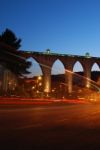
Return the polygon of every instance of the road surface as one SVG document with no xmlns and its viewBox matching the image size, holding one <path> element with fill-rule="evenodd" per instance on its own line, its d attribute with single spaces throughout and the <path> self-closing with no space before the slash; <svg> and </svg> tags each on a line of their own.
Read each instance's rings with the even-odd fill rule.
<svg viewBox="0 0 100 150">
<path fill-rule="evenodd" d="M 3 150 L 96 150 L 100 149 L 100 105 L 98 104 L 75 104 L 71 105 L 64 105 L 60 106 L 55 105 L 36 106 L 9 106 L 1 105 L 0 108 L 0 149 Z"/>
</svg>

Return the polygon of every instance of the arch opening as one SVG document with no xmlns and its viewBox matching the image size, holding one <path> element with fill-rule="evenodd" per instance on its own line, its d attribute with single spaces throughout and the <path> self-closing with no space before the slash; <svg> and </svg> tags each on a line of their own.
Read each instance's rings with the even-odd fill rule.
<svg viewBox="0 0 100 150">
<path fill-rule="evenodd" d="M 52 68 L 51 69 L 51 75 L 64 74 L 65 74 L 65 69 L 63 64 L 58 58 L 53 64 Z"/>
<path fill-rule="evenodd" d="M 73 68 L 73 72 L 78 72 L 76 73 L 80 72 L 83 72 L 83 68 L 81 63 L 78 61 L 76 62 L 75 63 Z"/>
<path fill-rule="evenodd" d="M 23 86 L 25 94 L 26 92 L 28 96 L 31 97 L 35 98 L 39 97 L 43 97 L 43 74 L 42 69 L 39 63 L 32 57 L 28 58 L 27 60 L 31 62 L 32 64 L 30 68 L 27 70 L 31 73 L 30 74 L 26 76 L 25 82 Z"/>
<path fill-rule="evenodd" d="M 31 73 L 30 74 L 26 76 L 29 77 L 39 76 L 43 75 L 42 70 L 39 63 L 32 57 L 31 57 L 26 60 L 30 61 L 32 64 L 32 66 L 27 70 Z"/>
<path fill-rule="evenodd" d="M 66 88 L 65 83 L 65 69 L 63 64 L 58 58 L 53 64 L 52 68 L 51 69 L 51 93 L 52 97 L 59 98 L 64 98 L 65 96 L 65 86 Z"/>
<path fill-rule="evenodd" d="M 98 64 L 96 63 L 95 62 L 92 66 L 91 71 L 91 79 L 94 81 L 99 83 L 100 85 L 100 69 Z"/>
<path fill-rule="evenodd" d="M 73 84 L 73 92 L 77 94 L 77 96 L 79 92 L 80 94 L 82 92 L 82 88 L 83 88 L 85 84 L 85 80 L 83 76 L 84 76 L 84 72 L 82 64 L 78 61 L 76 61 L 73 67 L 73 72 L 72 77 L 73 75 L 73 82 L 72 80 Z"/>
</svg>

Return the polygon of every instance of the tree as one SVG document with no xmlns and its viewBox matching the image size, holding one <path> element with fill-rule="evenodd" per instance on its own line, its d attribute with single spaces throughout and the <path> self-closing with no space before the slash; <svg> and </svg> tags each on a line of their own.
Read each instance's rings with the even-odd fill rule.
<svg viewBox="0 0 100 150">
<path fill-rule="evenodd" d="M 21 45 L 20 46 L 21 40 L 22 39 L 17 39 L 17 38 L 13 32 L 9 29 L 7 28 L 0 36 L 0 42 L 2 42 L 8 45 L 9 46 L 10 46 L 16 50 L 19 49 Z"/>
<path fill-rule="evenodd" d="M 27 61 L 26 58 L 25 58 L 21 56 L 21 52 L 17 50 L 19 49 L 21 45 L 20 42 L 21 44 L 21 39 L 17 39 L 17 38 L 13 32 L 11 30 L 7 29 L 0 35 L 0 52 L 1 58 L 0 62 L 2 62 L 5 68 L 9 69 L 10 71 L 16 75 L 20 76 L 24 76 L 22 75 L 27 74 L 31 72 L 27 71 L 28 67 L 29 69 L 31 65 L 31 62 Z"/>
</svg>

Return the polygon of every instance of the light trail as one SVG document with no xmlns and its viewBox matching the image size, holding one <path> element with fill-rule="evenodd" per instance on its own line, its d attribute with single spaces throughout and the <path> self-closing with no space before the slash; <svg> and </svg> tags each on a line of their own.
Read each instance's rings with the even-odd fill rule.
<svg viewBox="0 0 100 150">
<path fill-rule="evenodd" d="M 92 86 L 94 86 L 100 93 L 100 86 L 99 88 L 100 85 L 99 85 L 94 81 L 89 78 L 86 77 L 78 74 L 74 72 L 67 69 L 65 69 L 65 72 L 67 72 L 74 75 L 78 76 L 79 78 L 83 78 L 84 80 L 89 81 Z M 42 64 L 39 64 L 37 61 L 38 65 L 41 65 L 42 66 L 47 68 L 51 70 L 51 67 L 41 63 Z M 64 83 L 60 83 L 66 86 L 68 84 Z"/>
<path fill-rule="evenodd" d="M 91 85 L 92 85 L 97 89 L 98 89 L 99 93 L 100 91 L 100 86 L 99 88 L 100 85 L 99 85 L 94 81 L 89 78 L 86 77 L 78 74 L 69 70 L 65 69 L 65 71 L 71 74 L 73 74 L 79 77 L 84 79 L 85 80 L 89 81 Z M 91 82 L 92 82 L 92 83 L 91 84 Z M 94 83 L 95 84 L 93 84 L 93 83 Z"/>
</svg>

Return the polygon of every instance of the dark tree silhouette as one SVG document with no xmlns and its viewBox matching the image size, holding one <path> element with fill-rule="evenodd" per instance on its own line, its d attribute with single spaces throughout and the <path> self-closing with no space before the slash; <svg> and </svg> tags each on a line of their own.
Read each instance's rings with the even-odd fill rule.
<svg viewBox="0 0 100 150">
<path fill-rule="evenodd" d="M 13 32 L 11 30 L 7 29 L 0 35 L 0 56 L 1 54 L 0 62 L 3 63 L 4 67 L 8 69 L 13 73 L 19 76 L 24 76 L 22 75 L 31 73 L 26 69 L 30 68 L 31 64 L 31 62 L 27 61 L 26 58 L 25 58 L 21 56 L 21 52 L 17 50 L 19 49 L 18 48 L 22 45 L 20 44 L 21 40 L 22 39 L 17 39 L 17 38 Z"/>
<path fill-rule="evenodd" d="M 9 46 L 10 46 L 16 50 L 20 48 L 21 44 L 20 46 L 21 40 L 22 39 L 17 39 L 17 38 L 13 32 L 11 30 L 7 29 L 0 35 L 0 42 L 2 42 L 8 45 Z"/>
</svg>

